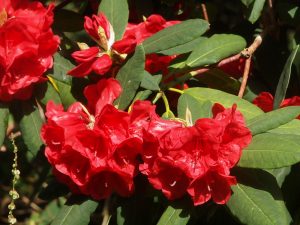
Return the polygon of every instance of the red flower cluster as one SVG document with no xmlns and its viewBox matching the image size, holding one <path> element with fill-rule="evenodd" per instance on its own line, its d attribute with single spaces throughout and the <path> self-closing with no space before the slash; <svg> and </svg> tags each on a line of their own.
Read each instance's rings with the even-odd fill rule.
<svg viewBox="0 0 300 225">
<path fill-rule="evenodd" d="M 150 183 L 156 188 L 162 190 L 168 199 L 175 199 L 181 197 L 187 192 L 193 199 L 195 205 L 203 204 L 212 198 L 217 204 L 224 204 L 229 198 L 231 194 L 230 186 L 237 183 L 235 177 L 230 176 L 230 169 L 237 163 L 241 156 L 242 151 L 251 141 L 252 136 L 248 128 L 245 127 L 245 123 L 241 113 L 237 111 L 235 106 L 230 109 L 225 109 L 220 104 L 215 104 L 213 108 L 214 118 L 206 118 L 197 120 L 194 126 L 190 127 L 180 127 L 169 130 L 161 135 L 149 135 L 144 141 L 145 149 L 146 153 L 143 158 L 144 164 L 140 165 L 141 172 L 147 175 Z"/>
<path fill-rule="evenodd" d="M 65 183 L 75 192 L 89 195 L 96 199 L 106 198 L 114 192 L 122 196 L 130 196 L 134 190 L 134 178 L 139 171 L 147 176 L 153 187 L 162 191 L 168 199 L 180 198 L 187 193 L 191 195 L 195 205 L 201 204 L 207 201 L 212 197 L 215 202 L 222 204 L 226 202 L 231 195 L 230 186 L 236 183 L 235 177 L 230 176 L 230 169 L 238 162 L 243 148 L 251 142 L 251 133 L 246 127 L 242 116 L 236 109 L 236 105 L 231 109 L 225 109 L 218 104 L 213 107 L 214 119 L 199 119 L 193 127 L 185 127 L 182 122 L 162 119 L 155 113 L 155 107 L 149 101 L 136 101 L 129 113 L 116 109 L 112 104 L 122 91 L 118 82 L 112 78 L 107 80 L 102 78 L 97 84 L 87 86 L 84 93 L 88 101 L 87 109 L 78 102 L 71 105 L 67 111 L 63 110 L 62 106 L 48 102 L 46 115 L 48 120 L 42 129 L 41 135 L 47 146 L 45 151 L 48 161 L 53 165 L 56 176 Z"/>
<path fill-rule="evenodd" d="M 59 37 L 54 35 L 51 29 L 51 25 L 53 21 L 53 4 L 46 8 L 39 2 L 31 2 L 27 0 L 6 0 L 0 2 L 0 88 L 0 100 L 7 101 L 14 99 L 27 99 L 32 95 L 33 84 L 45 80 L 42 75 L 47 70 L 52 67 L 53 61 L 52 56 L 57 50 L 59 43 Z"/>
<path fill-rule="evenodd" d="M 253 104 L 257 105 L 260 108 L 265 112 L 269 112 L 273 110 L 274 98 L 270 93 L 266 92 L 262 92 L 253 100 Z M 283 100 L 284 101 L 280 104 L 280 108 L 286 107 L 289 106 L 300 106 L 300 97 L 298 96 L 294 96 L 294 97 Z M 296 118 L 299 119 L 300 119 L 300 115 Z"/>
<path fill-rule="evenodd" d="M 167 27 L 177 23 L 180 21 L 172 21 L 168 22 L 158 15 L 152 15 L 145 21 L 139 24 L 128 24 L 126 30 L 122 39 L 117 41 L 115 39 L 114 30 L 104 14 L 100 14 L 85 18 L 84 28 L 89 35 L 99 46 L 90 47 L 85 44 L 80 43 L 79 46 L 81 50 L 77 51 L 72 54 L 73 58 L 80 64 L 68 73 L 73 76 L 82 77 L 87 75 L 93 72 L 100 75 L 106 74 L 114 64 L 118 64 L 123 61 L 127 54 L 129 54 L 133 52 L 136 46 L 155 33 Z M 155 73 L 161 71 L 165 71 L 169 63 L 175 56 L 160 56 L 153 54 L 146 57 L 146 69 L 151 73 Z"/>
</svg>

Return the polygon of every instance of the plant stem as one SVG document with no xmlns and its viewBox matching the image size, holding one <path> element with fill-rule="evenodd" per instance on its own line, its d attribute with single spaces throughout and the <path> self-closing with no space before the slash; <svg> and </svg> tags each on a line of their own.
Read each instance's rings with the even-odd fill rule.
<svg viewBox="0 0 300 225">
<path fill-rule="evenodd" d="M 168 88 L 169 91 L 175 92 L 181 94 L 183 94 L 185 92 L 181 90 L 176 88 Z"/>
<path fill-rule="evenodd" d="M 243 75 L 242 81 L 238 95 L 238 97 L 242 98 L 244 94 L 244 92 L 246 88 L 247 83 L 249 75 L 250 68 L 251 62 L 251 56 L 246 60 L 245 65 Z"/>
</svg>

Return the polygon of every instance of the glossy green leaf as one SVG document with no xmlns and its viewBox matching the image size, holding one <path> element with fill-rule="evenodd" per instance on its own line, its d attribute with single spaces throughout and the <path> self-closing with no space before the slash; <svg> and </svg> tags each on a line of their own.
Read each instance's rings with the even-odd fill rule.
<svg viewBox="0 0 300 225">
<path fill-rule="evenodd" d="M 126 109 L 130 104 L 136 94 L 141 82 L 143 79 L 145 74 L 144 71 L 145 54 L 144 50 L 142 46 L 137 46 L 136 50 L 134 54 L 120 70 L 117 75 L 116 78 L 120 83 L 122 87 L 123 91 L 121 95 L 118 99 L 115 100 L 115 106 L 116 104 L 119 109 Z"/>
<path fill-rule="evenodd" d="M 71 89 L 72 88 L 71 85 L 69 85 L 63 82 L 55 80 L 55 82 L 57 86 L 60 98 L 62 103 L 65 107 L 69 107 L 72 103 L 76 102 L 76 100 L 72 94 Z"/>
<path fill-rule="evenodd" d="M 137 92 L 137 93 L 133 101 L 133 102 L 137 100 L 146 100 L 152 93 L 152 91 L 148 90 L 145 90 L 141 91 Z"/>
<path fill-rule="evenodd" d="M 146 39 L 143 43 L 144 48 L 146 54 L 159 52 L 166 51 L 173 51 L 174 47 L 182 45 L 192 41 L 202 35 L 206 31 L 208 30 L 209 26 L 208 22 L 204 20 L 198 19 L 191 19 L 182 22 L 178 24 L 168 27 L 160 31 Z"/>
<path fill-rule="evenodd" d="M 158 53 L 165 55 L 177 55 L 186 53 L 191 52 L 199 46 L 203 41 L 207 39 L 206 37 L 199 37 L 193 40 L 188 42 L 181 45 L 175 46 L 175 47 L 160 51 Z"/>
<path fill-rule="evenodd" d="M 212 102 L 213 103 L 219 103 L 223 105 L 223 106 L 227 108 L 232 107 L 233 104 L 237 104 L 237 110 L 239 110 L 247 120 L 248 120 L 254 117 L 263 113 L 262 110 L 257 107 L 249 102 L 238 97 L 218 90 L 207 88 L 191 88 L 184 90 L 184 95 L 189 95 L 196 99 L 197 101 L 202 102 L 202 103 L 207 101 L 208 100 Z"/>
<path fill-rule="evenodd" d="M 279 108 L 281 103 L 285 98 L 286 92 L 289 84 L 291 73 L 292 65 L 296 56 L 299 46 L 298 44 L 297 46 L 291 53 L 289 57 L 286 62 L 282 72 L 277 86 L 275 95 L 274 100 L 274 109 L 275 109 Z"/>
<path fill-rule="evenodd" d="M 300 141 L 298 136 L 278 134 L 267 133 L 263 133 L 254 136 L 249 146 L 243 150 L 241 159 L 238 164 L 240 167 L 255 168 L 259 168 L 270 169 L 284 167 L 292 165 L 300 161 Z"/>
<path fill-rule="evenodd" d="M 141 87 L 147 89 L 147 90 L 158 91 L 160 90 L 159 84 L 162 78 L 162 75 L 152 75 L 146 71 L 145 72 L 145 73 L 141 83 Z"/>
<path fill-rule="evenodd" d="M 199 44 L 197 48 L 193 51 L 187 60 L 186 64 L 190 67 L 199 67 L 208 65 L 216 63 L 225 58 L 238 53 L 246 47 L 246 41 L 240 36 L 229 34 L 216 34 L 211 37 L 205 40 Z"/>
<path fill-rule="evenodd" d="M 91 200 L 78 201 L 80 202 L 69 200 L 67 202 L 62 208 L 59 212 L 54 220 L 51 224 L 52 225 L 88 225 L 90 220 L 90 216 L 96 209 L 99 203 Z"/>
<path fill-rule="evenodd" d="M 202 118 L 208 118 L 212 116 L 212 114 L 211 110 L 212 104 L 209 100 L 205 101 L 200 101 L 195 97 L 193 95 L 183 94 L 179 97 L 177 109 L 178 113 L 178 117 L 182 119 L 186 119 L 186 116 L 187 110 L 191 113 L 193 125 L 197 119 Z"/>
<path fill-rule="evenodd" d="M 57 104 L 61 104 L 61 100 L 58 92 L 57 91 L 50 82 L 44 82 L 46 83 L 42 83 L 37 86 L 35 92 L 37 99 L 44 105 L 45 105 L 50 101 L 52 101 Z"/>
<path fill-rule="evenodd" d="M 68 75 L 67 76 L 68 71 L 74 68 L 75 66 L 69 60 L 62 56 L 58 53 L 57 52 L 54 56 L 54 63 L 53 70 L 53 74 L 50 74 L 49 76 L 59 81 L 69 84 L 71 84 L 72 77 Z"/>
<path fill-rule="evenodd" d="M 268 132 L 278 134 L 285 134 L 298 135 L 300 139 L 300 120 L 296 119 L 290 122 L 279 127 L 268 131 Z"/>
<path fill-rule="evenodd" d="M 220 90 L 228 93 L 235 94 L 239 92 L 240 84 L 239 80 L 234 79 L 220 69 L 214 68 L 216 69 L 211 69 L 208 71 L 200 75 L 195 77 L 197 80 L 211 88 Z"/>
<path fill-rule="evenodd" d="M 261 15 L 263 8 L 265 4 L 265 0 L 254 0 L 249 6 L 249 10 L 250 10 L 249 12 L 248 19 L 251 23 L 255 23 L 259 18 Z"/>
<path fill-rule="evenodd" d="M 116 40 L 120 40 L 123 36 L 126 27 L 128 22 L 129 12 L 127 0 L 102 0 L 99 6 L 98 12 L 100 13 L 100 12 L 104 13 L 111 24 L 114 30 Z"/>
<path fill-rule="evenodd" d="M 28 157 L 31 159 L 35 157 L 40 149 L 43 143 L 40 136 L 40 132 L 43 122 L 41 115 L 42 112 L 40 112 L 38 107 L 31 101 L 23 101 L 21 105 L 22 113 L 22 117 L 19 123 L 20 128 L 24 142 L 27 147 L 29 152 Z"/>
<path fill-rule="evenodd" d="M 227 205 L 233 215 L 240 220 L 242 224 L 253 225 L 287 225 L 291 223 L 291 218 L 282 199 L 281 191 L 274 177 L 266 171 L 260 170 L 236 168 L 235 174 L 239 183 L 236 185 L 232 186 L 233 193 Z"/>
<path fill-rule="evenodd" d="M 279 109 L 263 114 L 260 115 L 249 120 L 247 124 L 248 127 L 251 131 L 252 135 L 254 135 L 265 132 L 269 130 L 274 129 L 293 120 L 294 119 L 300 114 L 300 107 L 298 106 L 291 106 Z"/>
<path fill-rule="evenodd" d="M 159 220 L 157 224 L 158 225 L 186 225 L 188 222 L 190 218 L 190 215 L 184 210 L 180 208 L 175 208 L 172 206 L 168 206 Z"/>
<path fill-rule="evenodd" d="M 1 147 L 3 143 L 6 136 L 7 127 L 8 125 L 9 111 L 8 106 L 2 103 L 0 103 L 0 145 Z"/>
</svg>

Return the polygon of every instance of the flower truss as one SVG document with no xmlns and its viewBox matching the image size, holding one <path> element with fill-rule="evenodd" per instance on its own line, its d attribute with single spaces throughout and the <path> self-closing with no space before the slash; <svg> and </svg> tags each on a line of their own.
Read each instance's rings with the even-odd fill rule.
<svg viewBox="0 0 300 225">
<path fill-rule="evenodd" d="M 53 61 L 52 55 L 56 52 L 60 41 L 58 36 L 54 35 L 51 28 L 53 21 L 53 4 L 46 8 L 39 2 L 31 2 L 27 0 L 6 0 L 0 2 L 0 77 L 1 81 L 0 86 L 0 100 L 5 101 L 9 101 L 13 99 L 27 99 L 31 97 L 33 88 L 33 84 L 45 81 L 43 73 L 53 66 Z"/>
<path fill-rule="evenodd" d="M 188 127 L 182 122 L 174 120 L 163 120 L 155 113 L 155 107 L 149 101 L 135 101 L 130 112 L 118 110 L 112 104 L 122 91 L 118 81 L 111 79 L 101 79 L 98 83 L 85 87 L 84 94 L 88 101 L 87 108 L 77 101 L 64 112 L 62 105 L 56 105 L 52 102 L 47 103 L 47 122 L 42 129 L 42 138 L 46 144 L 46 155 L 49 161 L 55 169 L 55 173 L 60 180 L 69 185 L 74 192 L 89 195 L 96 199 L 103 199 L 109 197 L 113 192 L 123 196 L 130 196 L 134 190 L 134 178 L 139 172 L 147 176 L 150 183 L 154 188 L 161 190 L 168 199 L 176 199 L 188 194 L 192 197 L 195 205 L 203 204 L 212 198 L 216 203 L 222 204 L 226 203 L 231 194 L 230 186 L 236 184 L 236 178 L 230 175 L 230 169 L 235 166 L 241 156 L 243 150 L 251 141 L 252 136 L 244 121 L 243 117 L 234 104 L 232 108 L 227 109 L 216 103 L 213 108 L 213 118 L 198 119 L 194 125 Z"/>
</svg>

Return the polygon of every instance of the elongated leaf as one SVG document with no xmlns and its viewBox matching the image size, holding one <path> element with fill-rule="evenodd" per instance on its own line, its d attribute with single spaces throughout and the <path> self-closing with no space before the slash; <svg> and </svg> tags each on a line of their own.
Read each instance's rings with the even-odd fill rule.
<svg viewBox="0 0 300 225">
<path fill-rule="evenodd" d="M 251 23 L 255 23 L 259 18 L 263 9 L 265 2 L 265 0 L 254 0 L 250 6 L 250 12 L 248 18 L 248 19 Z"/>
<path fill-rule="evenodd" d="M 241 37 L 236 35 L 226 34 L 216 34 L 200 43 L 197 48 L 191 54 L 187 60 L 187 65 L 191 67 L 199 67 L 208 65 L 216 63 L 225 58 L 238 53 L 246 47 L 246 41 Z"/>
<path fill-rule="evenodd" d="M 157 224 L 158 225 L 183 225 L 187 224 L 191 216 L 182 209 L 178 208 L 178 209 L 171 206 L 168 206 L 159 220 Z"/>
<path fill-rule="evenodd" d="M 206 37 L 200 37 L 188 42 L 181 45 L 175 46 L 175 47 L 160 51 L 158 53 L 166 55 L 184 54 L 185 53 L 191 52 L 199 46 L 203 41 L 207 39 Z"/>
<path fill-rule="evenodd" d="M 290 224 L 291 218 L 286 208 L 282 199 L 281 192 L 274 177 L 270 174 L 262 170 L 244 169 L 241 168 L 236 170 L 237 180 L 240 182 L 236 185 L 232 186 L 233 194 L 227 204 L 228 207 L 234 216 L 240 220 L 242 224 L 253 225 L 277 225 Z"/>
<path fill-rule="evenodd" d="M 99 8 L 98 13 L 103 12 L 106 16 L 114 29 L 115 35 L 116 40 L 120 40 L 123 36 L 126 27 L 128 22 L 129 12 L 127 0 L 102 0 L 100 6 L 99 4 Z"/>
<path fill-rule="evenodd" d="M 300 141 L 297 137 L 299 136 L 267 133 L 264 133 L 254 136 L 250 144 L 247 148 L 243 150 L 242 156 L 238 164 L 241 167 L 254 168 L 258 168 L 271 169 L 289 166 L 294 164 L 300 161 Z"/>
<path fill-rule="evenodd" d="M 8 106 L 2 103 L 0 103 L 0 145 L 1 147 L 3 143 L 6 135 L 7 126 L 8 126 L 9 111 Z"/>
<path fill-rule="evenodd" d="M 120 83 L 122 87 L 123 91 L 120 97 L 116 100 L 115 99 L 115 103 L 119 109 L 123 109 L 127 108 L 130 104 L 136 93 L 144 76 L 144 69 L 145 55 L 144 50 L 142 46 L 137 46 L 135 53 L 120 70 L 118 73 L 116 78 Z"/>
<path fill-rule="evenodd" d="M 300 139 L 300 120 L 295 119 L 290 122 L 279 127 L 271 130 L 267 132 L 273 133 L 280 134 L 287 134 L 298 135 Z"/>
<path fill-rule="evenodd" d="M 75 66 L 67 59 L 62 56 L 58 53 L 57 52 L 54 56 L 54 59 L 53 74 L 48 75 L 55 79 L 62 82 L 69 84 L 71 84 L 72 77 L 68 75 L 67 76 L 68 71 L 74 68 Z"/>
<path fill-rule="evenodd" d="M 137 93 L 133 101 L 133 102 L 137 100 L 146 100 L 152 93 L 152 91 L 148 90 L 145 90 L 141 91 L 137 92 Z"/>
<path fill-rule="evenodd" d="M 276 90 L 275 96 L 274 99 L 274 109 L 280 108 L 279 107 L 280 105 L 283 100 L 284 100 L 288 86 L 290 78 L 292 65 L 298 50 L 299 46 L 298 44 L 297 47 L 293 50 L 288 59 L 281 74 Z"/>
<path fill-rule="evenodd" d="M 55 82 L 57 86 L 59 93 L 59 95 L 61 99 L 62 104 L 66 107 L 68 107 L 73 103 L 76 101 L 76 100 L 72 94 L 71 89 L 72 88 L 71 85 L 69 85 L 63 82 L 59 81 L 56 80 Z"/>
<path fill-rule="evenodd" d="M 146 54 L 165 51 L 171 51 L 174 47 L 185 44 L 192 41 L 200 36 L 209 28 L 209 24 L 205 20 L 197 19 L 190 19 L 192 20 L 187 20 L 175 25 L 169 27 L 160 31 L 148 38 L 143 42 L 144 49 Z"/>
<path fill-rule="evenodd" d="M 274 129 L 293 120 L 294 119 L 300 114 L 300 107 L 298 106 L 289 106 L 291 107 L 287 107 L 283 108 L 260 115 L 248 121 L 247 125 L 250 130 L 251 130 L 252 134 L 253 135 L 254 135 L 265 132 L 269 130 Z"/>
<path fill-rule="evenodd" d="M 40 149 L 43 143 L 40 137 L 40 132 L 43 121 L 41 117 L 41 115 L 37 106 L 32 103 L 34 102 L 28 101 L 26 102 L 22 102 L 22 115 L 23 115 L 19 123 L 20 128 L 24 142 L 27 147 L 30 154 L 28 155 L 29 159 L 31 159 L 35 157 Z"/>
<path fill-rule="evenodd" d="M 58 92 L 57 91 L 50 82 L 46 82 L 46 83 L 39 84 L 36 88 L 36 90 L 35 92 L 37 97 L 42 104 L 46 105 L 49 100 L 50 102 L 50 100 L 56 103 L 56 104 L 60 104 L 61 102 L 61 100 Z"/>
<path fill-rule="evenodd" d="M 237 105 L 237 109 L 241 112 L 242 112 L 244 116 L 247 120 L 252 118 L 263 113 L 262 110 L 257 107 L 249 102 L 245 100 L 241 99 L 234 95 L 229 94 L 221 91 L 208 88 L 191 88 L 184 90 L 184 95 L 189 95 L 193 97 L 198 101 L 203 103 L 207 101 L 208 100 L 212 102 L 213 103 L 219 103 L 228 108 L 228 107 L 232 107 L 232 105 L 236 103 Z"/>
<path fill-rule="evenodd" d="M 186 115 L 187 109 L 189 110 L 192 116 L 192 119 L 193 125 L 197 119 L 202 118 L 207 118 L 211 117 L 211 111 L 212 103 L 209 101 L 200 101 L 192 95 L 184 94 L 182 95 L 181 95 L 178 101 L 177 112 L 178 110 L 178 117 L 182 119 L 186 119 Z"/>
<path fill-rule="evenodd" d="M 62 208 L 54 220 L 51 224 L 52 225 L 88 225 L 90 220 L 90 214 L 94 212 L 98 205 L 98 203 L 94 201 L 90 200 L 86 200 L 82 202 L 76 203 L 73 202 L 68 200 L 68 201 Z"/>
<path fill-rule="evenodd" d="M 149 73 L 146 70 L 145 73 L 141 83 L 141 87 L 142 87 L 149 90 L 156 91 L 160 90 L 159 84 L 162 78 L 162 75 L 154 75 L 154 76 Z"/>
</svg>

